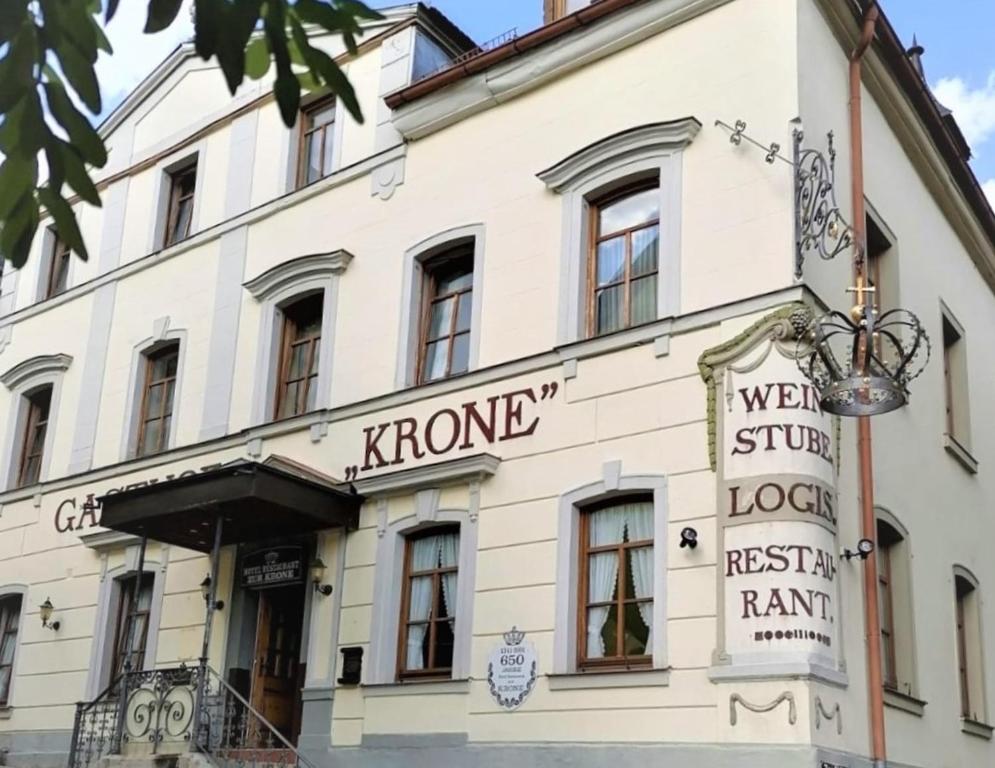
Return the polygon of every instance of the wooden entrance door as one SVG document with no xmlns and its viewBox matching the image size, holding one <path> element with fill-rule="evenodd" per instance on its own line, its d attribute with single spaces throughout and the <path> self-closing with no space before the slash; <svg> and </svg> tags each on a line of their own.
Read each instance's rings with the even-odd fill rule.
<svg viewBox="0 0 995 768">
<path fill-rule="evenodd" d="M 261 591 L 257 617 L 255 651 L 251 692 L 251 705 L 259 712 L 292 743 L 296 742 L 298 723 L 299 693 L 301 682 L 299 664 L 303 618 L 303 590 L 300 586 Z"/>
</svg>

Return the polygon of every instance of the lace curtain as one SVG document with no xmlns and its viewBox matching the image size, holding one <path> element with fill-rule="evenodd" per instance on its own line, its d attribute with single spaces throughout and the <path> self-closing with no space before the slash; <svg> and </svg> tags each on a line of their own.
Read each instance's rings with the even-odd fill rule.
<svg viewBox="0 0 995 768">
<path fill-rule="evenodd" d="M 408 622 L 422 622 L 408 625 L 405 670 L 420 670 L 425 668 L 424 640 L 428 630 L 433 600 L 433 588 L 434 580 L 432 576 L 417 576 L 410 579 Z M 457 566 L 459 555 L 459 532 L 453 532 L 419 538 L 411 542 L 411 573 Z M 443 600 L 450 627 L 454 629 L 457 571 L 441 575 Z"/>
</svg>

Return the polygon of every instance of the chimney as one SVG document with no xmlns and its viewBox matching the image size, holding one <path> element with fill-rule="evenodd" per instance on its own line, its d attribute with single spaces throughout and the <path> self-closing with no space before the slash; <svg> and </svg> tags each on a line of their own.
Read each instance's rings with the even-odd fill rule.
<svg viewBox="0 0 995 768">
<path fill-rule="evenodd" d="M 548 24 L 598 1 L 599 0 L 543 0 L 544 10 L 544 23 Z"/>
</svg>

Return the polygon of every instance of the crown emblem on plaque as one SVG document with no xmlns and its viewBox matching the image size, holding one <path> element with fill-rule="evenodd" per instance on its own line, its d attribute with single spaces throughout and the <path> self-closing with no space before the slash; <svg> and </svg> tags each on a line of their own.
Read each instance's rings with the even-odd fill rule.
<svg viewBox="0 0 995 768">
<path fill-rule="evenodd" d="M 268 564 L 272 564 L 276 562 L 279 558 L 279 553 L 274 551 L 269 551 L 264 556 L 264 561 Z"/>
<path fill-rule="evenodd" d="M 519 645 L 524 639 L 525 633 L 517 629 L 514 625 L 511 630 L 503 634 L 503 639 L 507 645 Z"/>
</svg>

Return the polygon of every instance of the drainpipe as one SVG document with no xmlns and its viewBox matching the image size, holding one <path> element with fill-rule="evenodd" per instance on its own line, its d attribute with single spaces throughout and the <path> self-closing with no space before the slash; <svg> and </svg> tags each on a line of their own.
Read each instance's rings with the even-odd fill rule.
<svg viewBox="0 0 995 768">
<path fill-rule="evenodd" d="M 861 60 L 872 41 L 879 13 L 876 2 L 872 1 L 864 11 L 860 38 L 849 58 L 849 78 L 850 100 L 849 118 L 851 153 L 851 190 L 855 247 L 853 268 L 857 301 L 870 321 L 876 302 L 873 294 L 866 300 L 864 291 L 867 275 L 861 101 Z M 877 547 L 863 562 L 866 654 L 867 660 L 871 759 L 875 768 L 885 768 L 886 754 L 880 619 L 878 600 Z M 870 417 L 858 417 L 858 449 L 862 537 L 876 542 L 876 519 L 874 509 L 873 466 Z"/>
</svg>

